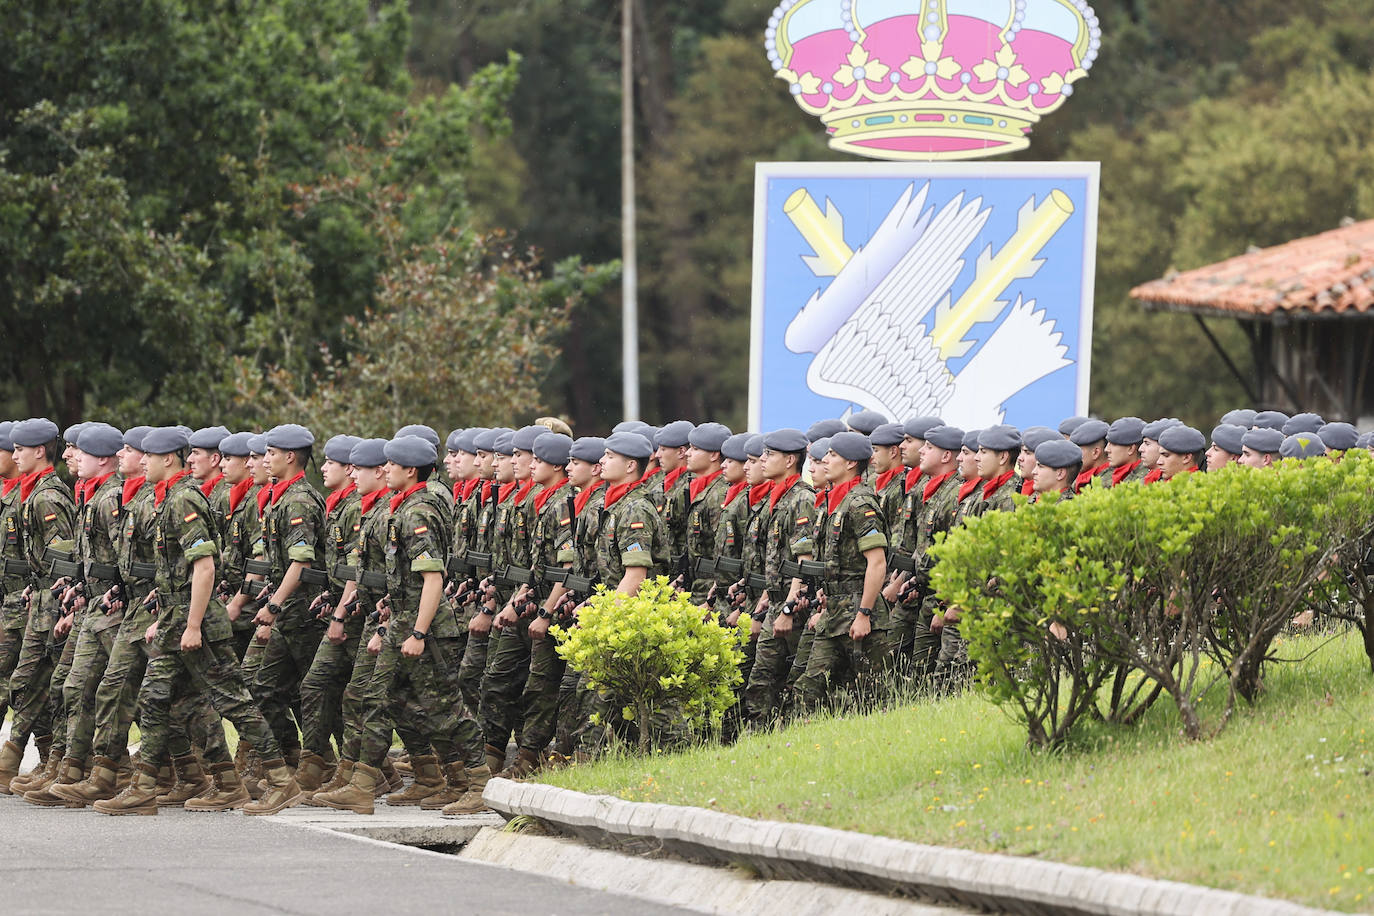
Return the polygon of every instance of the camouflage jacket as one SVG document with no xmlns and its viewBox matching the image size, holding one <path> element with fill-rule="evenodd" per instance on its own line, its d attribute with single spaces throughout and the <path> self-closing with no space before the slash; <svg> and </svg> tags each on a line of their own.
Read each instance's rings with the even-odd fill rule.
<svg viewBox="0 0 1374 916">
<path fill-rule="evenodd" d="M 923 473 L 919 473 L 910 487 L 905 486 L 906 475 L 903 475 L 903 492 L 901 506 L 889 534 L 892 549 L 909 554 L 913 553 L 919 540 L 919 522 L 924 503 L 923 494 L 925 485 L 929 478 Z"/>
<path fill-rule="evenodd" d="M 766 539 L 771 510 L 769 497 L 766 495 L 755 503 L 748 506 L 748 519 L 745 524 L 740 556 L 743 562 L 743 570 L 746 577 L 750 574 L 766 575 L 765 565 L 766 555 Z M 760 590 L 750 586 L 746 590 L 752 606 L 760 596 Z"/>
<path fill-rule="evenodd" d="M 391 494 L 383 489 L 360 499 L 360 526 L 357 539 L 347 561 L 359 571 L 359 579 L 356 592 L 359 604 L 358 612 L 362 615 L 370 615 L 375 608 L 376 603 L 385 593 L 385 589 L 379 589 L 363 584 L 361 573 L 365 572 L 386 574 L 388 531 L 390 516 L 389 501 Z M 367 506 L 367 512 L 362 511 L 363 504 Z"/>
<path fill-rule="evenodd" d="M 572 571 L 577 575 L 595 577 L 597 573 L 596 551 L 606 488 L 605 484 L 597 480 L 586 500 L 582 500 L 583 493 L 578 494 L 577 501 L 581 506 L 572 525 L 574 532 L 573 540 L 561 549 L 557 559 L 560 564 L 571 564 Z"/>
<path fill-rule="evenodd" d="M 764 540 L 764 574 L 768 584 L 771 607 L 779 607 L 785 599 L 791 583 L 791 577 L 783 576 L 782 563 L 794 561 L 800 556 L 813 554 L 812 522 L 815 516 L 815 493 L 811 486 L 797 477 L 794 481 L 776 501 L 770 496 L 769 520 Z"/>
<path fill-rule="evenodd" d="M 341 597 L 346 583 L 336 575 L 338 565 L 347 565 L 347 558 L 361 531 L 361 519 L 360 498 L 354 486 L 349 483 L 337 500 L 326 499 L 325 531 L 323 565 L 329 576 L 330 604 L 336 604 Z M 313 586 L 309 591 L 317 594 L 319 589 Z M 331 500 L 334 506 L 328 507 Z"/>
<path fill-rule="evenodd" d="M 551 568 L 559 565 L 559 558 L 566 555 L 573 545 L 573 517 L 569 510 L 567 496 L 572 493 L 572 486 L 565 481 L 545 494 L 542 488 L 533 493 L 528 506 L 529 520 L 526 527 L 531 532 L 528 555 L 531 568 Z M 542 593 L 547 594 L 547 587 L 541 582 L 538 586 Z"/>
<path fill-rule="evenodd" d="M 72 492 L 54 471 L 40 477 L 20 511 L 24 554 L 29 563 L 31 577 L 36 579 L 41 593 L 46 594 L 55 579 L 50 570 L 51 558 L 49 551 L 72 552 L 75 546 L 76 532 L 76 508 Z"/>
<path fill-rule="evenodd" d="M 392 496 L 390 505 L 395 505 L 388 518 L 385 566 L 393 620 L 388 628 L 390 640 L 399 645 L 415 627 L 422 593 L 424 572 L 444 573 L 447 561 L 447 539 L 441 523 L 442 509 L 421 490 Z M 457 621 L 448 603 L 440 600 L 428 633 L 438 639 L 455 638 L 461 634 Z"/>
<path fill-rule="evenodd" d="M 704 478 L 692 481 L 687 487 L 688 501 L 685 548 L 692 562 L 703 559 L 710 560 L 716 556 L 716 539 L 724 509 L 723 502 L 729 485 L 721 474 L 717 474 L 708 481 Z M 699 604 L 704 602 L 716 579 L 713 575 L 695 578 L 691 591 L 693 601 Z"/>
<path fill-rule="evenodd" d="M 95 614 L 86 626 L 97 632 L 119 626 L 123 618 L 123 609 L 107 614 L 103 606 L 97 607 L 97 601 L 112 586 L 120 582 L 119 559 L 121 528 L 123 478 L 112 474 L 97 490 L 81 509 L 81 526 L 78 538 L 79 554 L 86 580 L 87 612 Z"/>
<path fill-rule="evenodd" d="M 690 500 L 689 489 L 692 476 L 684 470 L 676 478 L 670 487 L 664 477 L 664 498 L 662 513 L 668 538 L 668 548 L 671 556 L 677 556 L 688 550 L 687 541 L 689 525 Z"/>
<path fill-rule="evenodd" d="M 208 494 L 212 514 L 216 527 L 222 539 L 227 529 L 229 510 L 229 498 L 231 486 L 227 479 L 221 474 Z M 217 573 L 222 580 L 222 574 Z"/>
<path fill-rule="evenodd" d="M 899 526 L 903 519 L 907 495 L 905 491 L 905 468 L 898 468 L 880 490 L 876 486 L 876 482 L 881 482 L 881 474 L 875 482 L 875 491 L 886 522 L 887 532 L 894 532 Z"/>
<path fill-rule="evenodd" d="M 747 485 L 740 488 L 729 502 L 723 502 L 717 525 L 714 550 L 717 558 L 741 559 L 742 554 L 744 530 L 748 522 L 750 510 Z M 740 578 L 718 571 L 716 577 L 717 587 L 716 610 L 724 616 L 731 612 L 727 591 Z"/>
<path fill-rule="evenodd" d="M 1141 460 L 1137 459 L 1119 482 L 1121 484 L 1142 482 L 1148 472 Z M 1109 466 L 1091 479 L 1088 485 L 1110 487 L 1120 484 L 1114 483 L 1115 475 L 1118 469 Z"/>
<path fill-rule="evenodd" d="M 22 539 L 20 532 L 21 489 L 16 479 L 7 491 L 0 495 L 0 596 L 3 600 L 3 609 L 0 613 L 0 628 L 7 630 L 22 629 L 27 620 L 21 594 L 28 585 L 28 571 L 24 556 Z"/>
<path fill-rule="evenodd" d="M 934 562 L 927 552 L 938 533 L 949 531 L 958 521 L 958 492 L 961 482 L 956 474 L 951 474 L 942 482 L 923 506 L 918 525 L 915 549 L 919 564 L 919 572 L 927 575 Z"/>
<path fill-rule="evenodd" d="M 301 476 L 287 483 L 283 490 L 274 492 L 274 498 L 268 504 L 263 517 L 264 555 L 271 567 L 270 580 L 274 587 L 279 587 L 290 565 L 298 561 L 314 568 L 321 568 L 324 561 L 325 519 L 324 499 Z M 283 604 L 275 625 L 280 631 L 287 632 L 318 624 L 308 608 L 318 593 L 310 587 L 299 585 Z"/>
<path fill-rule="evenodd" d="M 973 514 L 981 515 L 989 511 L 1011 511 L 1015 509 L 1013 497 L 1020 493 L 1019 479 L 1014 473 L 1010 478 L 994 488 L 990 495 L 986 493 L 986 484 L 980 487 L 978 492 L 979 498 L 978 504 L 975 508 Z"/>
<path fill-rule="evenodd" d="M 154 485 L 145 482 L 123 505 L 119 552 L 119 567 L 125 583 L 124 623 L 119 638 L 128 643 L 143 642 L 144 631 L 152 621 L 152 612 L 141 603 L 156 585 L 155 575 L 135 575 L 136 567 L 155 567 L 156 560 L 154 521 L 156 514 Z"/>
<path fill-rule="evenodd" d="M 617 588 L 628 567 L 646 567 L 649 578 L 666 573 L 670 559 L 667 532 L 663 520 L 639 483 L 608 507 L 604 505 L 601 510 L 602 519 L 596 546 L 597 573 L 602 583 L 609 589 Z"/>
<path fill-rule="evenodd" d="M 257 495 L 260 489 L 259 485 L 252 485 L 246 491 L 238 504 L 232 507 L 226 502 L 221 559 L 218 575 L 231 596 L 243 589 L 245 576 L 244 563 L 261 550 L 259 543 L 261 538 L 262 526 L 257 507 Z"/>
<path fill-rule="evenodd" d="M 215 562 L 219 551 L 210 502 L 194 479 L 187 476 L 174 481 L 159 506 L 155 503 L 153 526 L 156 561 L 156 583 L 159 593 L 156 646 L 164 651 L 179 651 L 181 638 L 186 626 L 191 594 L 191 574 L 193 563 L 205 557 Z M 201 625 L 203 642 L 207 644 L 232 638 L 232 630 L 224 606 L 214 594 L 212 576 L 210 597 Z"/>
<path fill-rule="evenodd" d="M 860 482 L 847 492 L 828 516 L 825 555 L 826 576 L 825 581 L 826 609 L 818 626 L 818 633 L 835 637 L 846 635 L 857 613 L 863 590 L 863 582 L 869 566 L 864 552 L 876 548 L 887 549 L 886 522 L 877 496 L 868 484 Z M 885 630 L 888 626 L 887 608 L 880 596 L 873 606 L 870 622 L 873 630 Z"/>
</svg>

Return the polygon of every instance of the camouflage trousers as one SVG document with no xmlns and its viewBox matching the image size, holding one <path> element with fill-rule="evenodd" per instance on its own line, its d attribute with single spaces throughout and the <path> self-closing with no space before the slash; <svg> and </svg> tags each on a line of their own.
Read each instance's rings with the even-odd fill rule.
<svg viewBox="0 0 1374 916">
<path fill-rule="evenodd" d="M 53 673 L 65 648 L 61 643 L 54 644 L 52 630 L 58 618 L 58 602 L 44 589 L 36 589 L 34 593 L 36 599 L 23 633 L 19 654 L 9 681 L 10 706 L 12 711 L 11 740 L 23 747 L 32 734 L 42 734 L 52 729 L 50 701 Z"/>
<path fill-rule="evenodd" d="M 571 756 L 576 746 L 576 734 L 583 722 L 581 707 L 582 697 L 578 690 L 580 674 L 565 663 L 564 672 L 559 684 L 554 745 L 555 751 L 564 756 Z"/>
<path fill-rule="evenodd" d="M 9 710 L 9 692 L 7 688 L 8 682 L 17 664 L 23 640 L 24 628 L 0 629 L 0 685 L 5 685 L 0 691 L 0 721 L 3 721 Z"/>
<path fill-rule="evenodd" d="M 763 624 L 762 632 L 757 639 L 753 664 L 744 692 L 744 712 L 746 721 L 752 724 L 764 723 L 781 712 L 783 695 L 801 641 L 805 620 L 794 618 L 791 630 L 784 635 L 774 635 L 773 629 L 781 610 L 770 610 Z"/>
<path fill-rule="evenodd" d="M 309 669 L 300 685 L 301 743 L 304 751 L 328 757 L 330 736 L 338 735 L 342 749 L 342 705 L 345 690 L 353 674 L 361 635 L 366 621 L 364 615 L 356 614 L 346 619 L 344 626 L 344 642 L 336 645 L 322 635 Z"/>
<path fill-rule="evenodd" d="M 174 707 L 189 697 L 202 696 L 220 717 L 231 722 L 243 740 L 249 742 L 264 759 L 281 758 L 282 751 L 244 683 L 231 639 L 206 644 L 194 651 L 165 652 L 149 660 L 139 695 L 142 741 L 139 754 L 147 761 L 162 759 L 162 755 L 181 756 L 172 737 L 176 733 Z M 216 719 L 219 741 L 206 748 L 206 756 L 213 764 L 231 761 L 223 742 L 223 728 Z"/>
<path fill-rule="evenodd" d="M 891 664 L 891 640 L 885 608 L 875 608 L 872 624 L 873 628 L 865 638 L 857 641 L 849 636 L 848 631 L 855 618 L 858 602 L 856 598 L 832 599 L 832 606 L 822 617 L 812 641 L 805 671 L 798 678 L 795 685 L 795 700 L 802 709 L 813 709 L 839 689 L 852 688 L 861 694 L 875 689 L 880 676 Z"/>
<path fill-rule="evenodd" d="M 460 699 L 452 659 L 457 655 L 459 639 L 431 639 L 427 641 L 426 651 L 416 658 L 405 657 L 400 651 L 406 635 L 399 631 L 387 635 L 361 698 L 363 710 L 361 745 L 358 761 L 374 767 L 380 766 L 390 747 L 393 723 L 404 723 L 407 727 L 400 735 L 411 756 L 428 755 L 431 747 L 444 764 L 462 760 L 465 765 L 475 767 L 484 763 L 481 730 L 476 721 L 466 714 Z"/>
<path fill-rule="evenodd" d="M 248 684 L 255 702 L 270 726 L 278 744 L 287 752 L 301 747 L 300 735 L 291 714 L 295 709 L 297 721 L 304 717 L 299 710 L 301 683 L 309 670 L 321 642 L 321 625 L 311 624 L 285 631 L 276 626 L 272 627 L 254 678 Z"/>
<path fill-rule="evenodd" d="M 562 686 L 567 664 L 557 653 L 557 642 L 551 634 L 543 638 L 531 640 L 528 674 L 521 700 L 524 716 L 519 738 L 519 748 L 536 753 L 542 752 L 554 738 L 558 728 L 558 718 L 562 701 Z"/>
<path fill-rule="evenodd" d="M 499 632 L 493 628 L 488 633 L 480 634 L 468 631 L 465 637 L 465 643 L 458 671 L 458 685 L 461 696 L 468 709 L 475 711 L 480 711 L 484 676 L 488 661 L 489 650 Z M 465 618 L 470 621 L 473 615 L 470 611 Z"/>
<path fill-rule="evenodd" d="M 82 620 L 79 633 L 72 634 L 76 644 L 72 666 L 62 685 L 63 706 L 66 712 L 66 755 L 74 759 L 84 760 L 90 755 L 95 728 L 96 696 L 120 630 L 100 610 L 94 610 Z"/>
<path fill-rule="evenodd" d="M 530 670 L 531 654 L 531 640 L 528 633 L 529 619 L 523 617 L 515 624 L 493 633 L 489 640 L 488 660 L 481 686 L 480 714 L 486 744 L 504 750 L 512 737 L 520 732 L 525 710 L 523 701 L 524 691 Z"/>
<path fill-rule="evenodd" d="M 962 638 L 957 624 L 946 622 L 939 633 L 940 645 L 935 665 L 934 679 L 936 689 L 943 691 L 954 691 L 962 688 L 972 673 L 973 667 L 968 654 L 967 641 Z"/>
</svg>

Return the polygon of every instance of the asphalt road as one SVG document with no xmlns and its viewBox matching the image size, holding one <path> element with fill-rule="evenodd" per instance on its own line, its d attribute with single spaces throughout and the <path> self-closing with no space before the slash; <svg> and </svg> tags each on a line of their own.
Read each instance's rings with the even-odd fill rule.
<svg viewBox="0 0 1374 916">
<path fill-rule="evenodd" d="M 84 911 L 109 916 L 174 912 L 182 914 L 315 914 L 341 916 L 346 914 L 471 913 L 483 916 L 558 914 L 621 914 L 637 916 L 685 912 L 632 898 L 597 892 L 529 874 L 421 851 L 367 842 L 234 813 L 204 815 L 166 808 L 156 817 L 111 817 L 80 809 L 42 809 L 8 796 L 0 796 L 0 912 L 7 914 L 67 914 Z"/>
</svg>

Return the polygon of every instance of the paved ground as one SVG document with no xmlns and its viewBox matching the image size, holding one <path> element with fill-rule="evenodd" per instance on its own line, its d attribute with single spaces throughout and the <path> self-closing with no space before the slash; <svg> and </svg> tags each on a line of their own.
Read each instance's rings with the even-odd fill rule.
<svg viewBox="0 0 1374 916">
<path fill-rule="evenodd" d="M 405 849 L 316 829 L 303 829 L 287 820 L 166 810 L 156 817 L 110 817 L 79 809 L 43 809 L 0 795 L 0 879 L 4 914 L 65 914 L 84 909 L 107 916 L 168 912 L 249 916 L 254 914 L 443 913 L 520 914 L 622 914 L 636 916 L 685 912 L 628 897 L 603 893 L 524 873 L 415 849 Z"/>
</svg>

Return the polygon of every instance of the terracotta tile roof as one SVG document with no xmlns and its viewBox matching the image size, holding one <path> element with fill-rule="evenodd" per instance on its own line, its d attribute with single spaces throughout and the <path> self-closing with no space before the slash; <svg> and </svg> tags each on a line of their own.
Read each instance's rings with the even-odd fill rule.
<svg viewBox="0 0 1374 916">
<path fill-rule="evenodd" d="M 1333 317 L 1342 313 L 1367 313 L 1374 309 L 1374 220 L 1367 220 L 1269 248 L 1257 250 L 1211 265 L 1170 275 L 1133 288 L 1129 296 L 1148 307 L 1212 313 L 1267 315 L 1282 311 L 1293 317 Z"/>
</svg>

